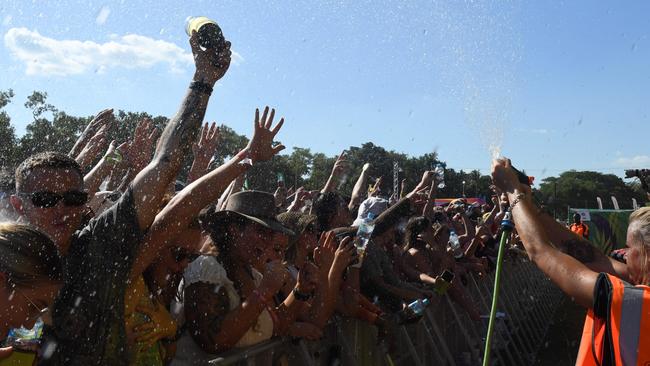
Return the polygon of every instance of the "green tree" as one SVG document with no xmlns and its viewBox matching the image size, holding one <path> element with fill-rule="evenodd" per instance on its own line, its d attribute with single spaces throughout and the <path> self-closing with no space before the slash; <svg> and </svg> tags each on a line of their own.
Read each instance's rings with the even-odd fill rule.
<svg viewBox="0 0 650 366">
<path fill-rule="evenodd" d="M 304 177 L 310 174 L 313 156 L 308 148 L 294 147 L 292 154 L 288 158 L 288 162 L 289 174 L 285 178 L 291 177 L 291 180 L 287 181 L 287 185 L 297 188 L 303 185 L 304 181 Z"/>
<path fill-rule="evenodd" d="M 11 102 L 11 100 L 14 96 L 14 90 L 10 89 L 6 91 L 0 91 L 0 167 L 6 168 L 14 165 L 16 157 L 16 142 L 15 129 L 11 124 L 11 120 L 7 112 L 1 109 Z"/>
<path fill-rule="evenodd" d="M 616 196 L 621 209 L 632 209 L 632 198 L 636 198 L 641 206 L 645 200 L 644 195 L 631 184 L 627 184 L 619 177 L 615 175 L 589 171 L 579 171 L 572 170 L 562 173 L 557 177 L 549 177 L 544 179 L 540 185 L 539 191 L 542 202 L 553 212 L 560 216 L 566 211 L 567 206 L 579 208 L 598 208 L 596 197 L 603 199 L 604 208 L 612 208 L 610 196 Z"/>
</svg>

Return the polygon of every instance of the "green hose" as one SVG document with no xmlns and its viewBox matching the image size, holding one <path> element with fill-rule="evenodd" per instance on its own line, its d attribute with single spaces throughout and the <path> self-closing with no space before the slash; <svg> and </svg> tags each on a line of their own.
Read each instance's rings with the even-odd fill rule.
<svg viewBox="0 0 650 366">
<path fill-rule="evenodd" d="M 485 349 L 483 361 L 483 366 L 488 366 L 490 357 L 491 346 L 498 301 L 498 296 L 500 285 L 500 280 L 502 268 L 503 256 L 505 246 L 508 237 L 512 231 L 513 226 L 508 214 L 502 223 L 503 230 L 500 241 L 495 275 L 494 288 L 488 328 L 485 345 Z"/>
</svg>

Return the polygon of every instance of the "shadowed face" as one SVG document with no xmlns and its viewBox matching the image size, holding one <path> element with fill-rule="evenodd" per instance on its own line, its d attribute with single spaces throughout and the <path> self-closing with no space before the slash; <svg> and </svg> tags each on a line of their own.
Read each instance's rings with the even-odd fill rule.
<svg viewBox="0 0 650 366">
<path fill-rule="evenodd" d="M 648 257 L 648 250 L 647 245 L 643 242 L 642 235 L 634 224 L 628 227 L 626 243 L 629 248 L 626 253 L 626 259 L 628 271 L 631 280 L 636 284 L 640 284 L 647 285 L 650 280 L 650 260 Z"/>
<path fill-rule="evenodd" d="M 23 326 L 27 329 L 32 329 L 38 317 L 45 318 L 47 314 L 44 310 L 51 307 L 56 296 L 61 287 L 60 283 L 48 280 L 39 281 L 34 283 L 29 286 L 11 286 L 4 280 L 0 282 L 0 318 L 2 321 L 2 327 L 9 328 L 18 328 Z"/>
<path fill-rule="evenodd" d="M 69 194 L 77 194 L 83 191 L 83 180 L 79 173 L 71 169 L 53 168 L 37 168 L 31 171 L 16 195 L 12 196 L 12 205 L 21 218 L 49 236 L 54 242 L 62 253 L 66 253 L 72 234 L 79 228 L 85 204 L 80 204 L 71 200 L 60 199 L 55 204 L 53 199 L 48 200 L 43 198 L 53 193 L 57 195 Z M 34 196 L 41 199 L 34 199 Z"/>
</svg>

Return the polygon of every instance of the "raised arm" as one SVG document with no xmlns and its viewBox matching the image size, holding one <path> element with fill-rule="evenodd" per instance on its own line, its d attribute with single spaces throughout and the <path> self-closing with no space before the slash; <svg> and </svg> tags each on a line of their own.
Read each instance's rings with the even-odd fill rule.
<svg viewBox="0 0 650 366">
<path fill-rule="evenodd" d="M 492 172 L 493 182 L 508 195 L 515 225 L 530 258 L 544 273 L 568 295 L 575 299 L 576 303 L 588 308 L 593 306 L 593 294 L 598 273 L 591 270 L 574 258 L 561 252 L 552 245 L 551 239 L 547 234 L 543 221 L 539 219 L 538 211 L 534 204 L 530 193 L 518 181 L 516 174 L 511 168 L 510 160 L 500 160 L 493 161 Z"/>
<path fill-rule="evenodd" d="M 348 167 L 345 152 L 344 150 L 337 159 L 335 163 L 331 173 L 325 185 L 321 191 L 321 193 L 334 192 L 343 179 L 347 172 Z"/>
<path fill-rule="evenodd" d="M 370 167 L 370 163 L 365 163 L 362 168 L 361 173 L 354 186 L 351 197 L 348 207 L 351 210 L 362 202 L 364 196 L 363 194 L 366 187 L 367 182 L 368 178 L 368 171 Z"/>
<path fill-rule="evenodd" d="M 105 109 L 97 114 L 93 119 L 86 127 L 77 140 L 68 155 L 73 158 L 79 162 L 78 157 L 82 151 L 86 146 L 91 138 L 102 128 L 110 125 L 114 119 L 113 109 Z"/>
<path fill-rule="evenodd" d="M 176 115 L 168 122 L 158 142 L 153 160 L 135 178 L 131 185 L 133 192 L 139 225 L 143 230 L 149 227 L 153 221 L 159 208 L 163 196 L 169 184 L 176 176 L 181 166 L 183 159 L 189 152 L 199 132 L 202 123 L 213 86 L 226 72 L 230 63 L 230 45 L 228 41 L 226 48 L 219 53 L 212 49 L 203 50 L 198 42 L 198 36 L 195 31 L 190 39 L 191 48 L 194 55 L 196 70 L 191 84 Z"/>
<path fill-rule="evenodd" d="M 576 259 L 595 272 L 605 272 L 616 276 L 626 281 L 632 281 L 629 277 L 627 265 L 607 256 L 588 241 L 572 232 L 563 225 L 559 224 L 557 221 L 547 214 L 539 212 L 539 219 L 542 223 L 549 238 L 551 243 L 564 253 Z"/>
<path fill-rule="evenodd" d="M 190 183 L 196 180 L 207 173 L 208 167 L 217 147 L 217 143 L 219 135 L 216 123 L 213 122 L 211 126 L 206 122 L 202 129 L 199 140 L 193 144 L 192 149 L 193 157 L 194 157 L 192 165 L 188 174 L 187 182 Z"/>
<path fill-rule="evenodd" d="M 272 128 L 272 124 L 275 111 L 271 109 L 270 118 L 266 119 L 270 108 L 266 107 L 262 118 L 259 117 L 259 110 L 256 110 L 255 124 L 253 136 L 248 145 L 228 162 L 190 184 L 177 194 L 163 209 L 156 217 L 144 239 L 140 253 L 133 267 L 132 276 L 140 274 L 151 262 L 155 257 L 160 248 L 174 243 L 176 238 L 198 215 L 201 209 L 215 202 L 232 181 L 247 170 L 252 165 L 248 164 L 238 164 L 248 157 L 255 163 L 269 160 L 283 149 L 283 145 L 273 146 L 273 140 L 285 120 L 280 120 L 276 126 Z"/>
<path fill-rule="evenodd" d="M 102 183 L 110 174 L 112 168 L 118 163 L 120 155 L 116 155 L 116 150 L 115 141 L 112 141 L 103 157 L 100 160 L 84 177 L 84 186 L 87 193 L 91 197 L 96 193 Z M 123 147 L 123 143 L 120 147 Z"/>
</svg>

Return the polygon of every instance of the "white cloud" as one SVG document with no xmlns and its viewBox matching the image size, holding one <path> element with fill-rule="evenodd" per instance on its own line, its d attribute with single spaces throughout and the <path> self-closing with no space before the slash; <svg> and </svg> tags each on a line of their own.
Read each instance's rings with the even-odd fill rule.
<svg viewBox="0 0 650 366">
<path fill-rule="evenodd" d="M 93 72 L 104 72 L 108 69 L 113 68 L 139 69 L 148 68 L 158 65 L 168 65 L 170 72 L 182 72 L 193 67 L 194 62 L 191 52 L 187 51 L 173 43 L 135 34 L 129 34 L 122 36 L 112 36 L 110 41 L 103 43 L 97 43 L 92 41 L 70 40 L 59 40 L 43 36 L 39 32 L 30 30 L 26 28 L 10 28 L 4 36 L 4 43 L 14 57 L 26 64 L 26 75 L 52 75 L 63 76 Z M 233 50 L 232 62 L 235 66 L 244 59 Z"/>
<path fill-rule="evenodd" d="M 532 129 L 531 131 L 532 133 L 541 134 L 547 134 L 549 131 L 546 129 Z"/>
<path fill-rule="evenodd" d="M 96 24 L 98 25 L 104 25 L 107 19 L 110 14 L 110 8 L 107 6 L 103 6 L 100 10 L 96 18 Z"/>
<path fill-rule="evenodd" d="M 615 160 L 614 164 L 619 167 L 629 169 L 646 169 L 650 168 L 650 156 L 646 155 L 638 155 L 631 157 L 620 157 Z"/>
</svg>

